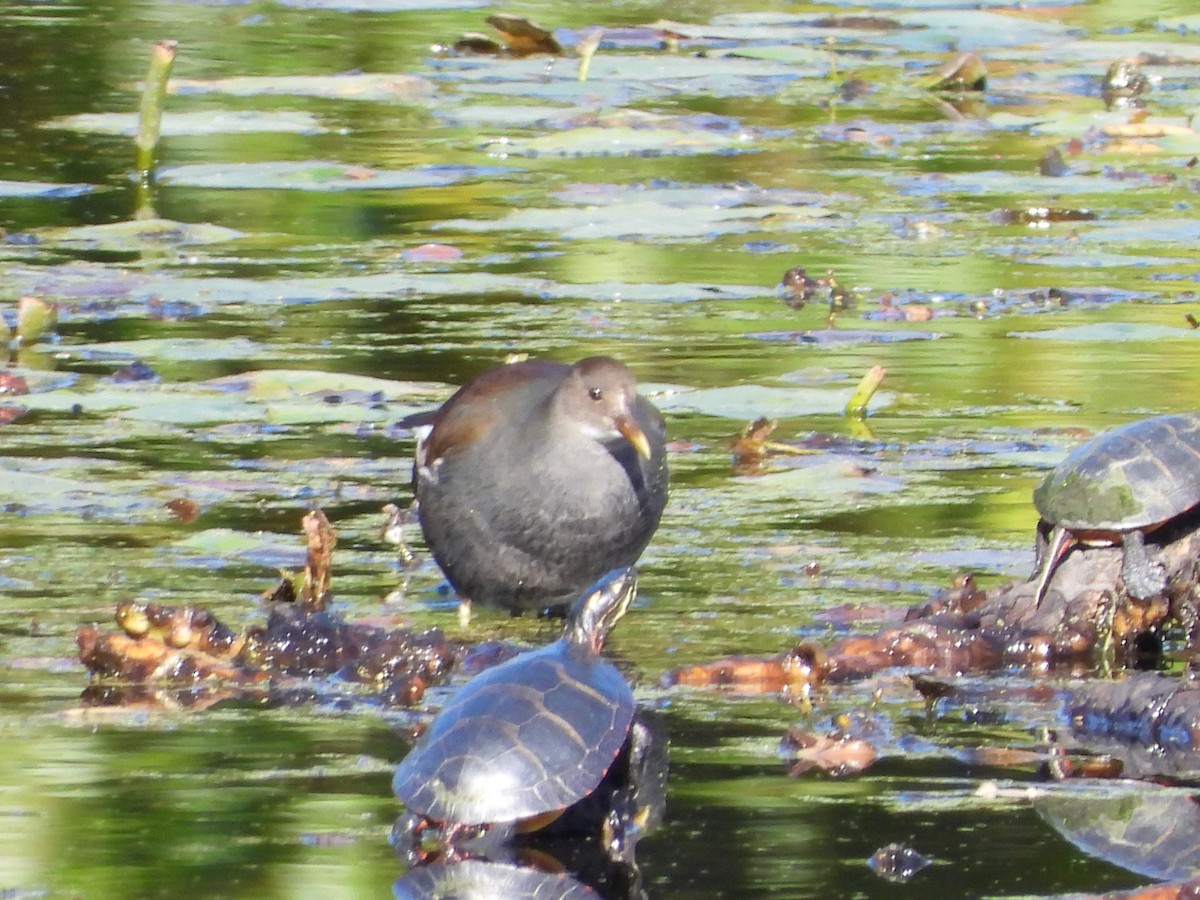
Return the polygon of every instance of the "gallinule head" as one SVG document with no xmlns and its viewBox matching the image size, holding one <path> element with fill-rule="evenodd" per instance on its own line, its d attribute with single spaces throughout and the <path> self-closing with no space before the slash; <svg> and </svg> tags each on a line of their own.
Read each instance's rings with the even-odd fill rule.
<svg viewBox="0 0 1200 900">
<path fill-rule="evenodd" d="M 514 611 L 557 609 L 608 570 L 634 564 L 658 526 L 668 493 L 664 422 L 657 408 L 637 394 L 635 377 L 625 365 L 610 357 L 590 357 L 570 365 L 538 358 L 493 368 L 462 388 L 434 413 L 408 417 L 402 424 L 427 426 L 419 432 L 414 478 L 420 521 L 427 545 L 464 604 L 474 602 Z"/>
</svg>

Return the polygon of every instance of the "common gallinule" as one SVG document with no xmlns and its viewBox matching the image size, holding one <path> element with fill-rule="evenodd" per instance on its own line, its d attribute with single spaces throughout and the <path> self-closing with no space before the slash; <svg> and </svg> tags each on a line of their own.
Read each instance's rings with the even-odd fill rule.
<svg viewBox="0 0 1200 900">
<path fill-rule="evenodd" d="M 610 357 L 590 357 L 571 365 L 539 358 L 492 368 L 461 389 L 435 412 L 410 417 L 401 423 L 419 427 L 414 479 L 420 522 L 429 549 L 468 610 L 472 602 L 519 611 L 559 608 L 608 570 L 635 563 L 658 526 L 668 492 L 664 421 L 658 409 L 637 393 L 635 377 L 625 365 Z"/>
</svg>

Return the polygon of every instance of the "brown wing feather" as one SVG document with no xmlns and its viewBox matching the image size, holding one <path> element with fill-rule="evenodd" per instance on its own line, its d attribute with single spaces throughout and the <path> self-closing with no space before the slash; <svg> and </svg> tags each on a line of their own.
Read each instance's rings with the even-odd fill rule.
<svg viewBox="0 0 1200 900">
<path fill-rule="evenodd" d="M 428 466 L 449 453 L 483 439 L 512 410 L 511 398 L 544 384 L 545 393 L 550 393 L 571 367 L 551 360 L 533 359 L 491 369 L 460 389 L 434 413 L 432 420 L 433 428 L 424 445 L 423 460 Z"/>
</svg>

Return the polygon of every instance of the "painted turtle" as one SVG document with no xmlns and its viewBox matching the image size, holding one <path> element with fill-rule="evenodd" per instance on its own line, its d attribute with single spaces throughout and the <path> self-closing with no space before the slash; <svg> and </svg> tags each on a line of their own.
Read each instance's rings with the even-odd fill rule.
<svg viewBox="0 0 1200 900">
<path fill-rule="evenodd" d="M 1039 540 L 1036 576 L 1035 604 L 1040 605 L 1056 566 L 1074 543 L 1123 545 L 1121 577 L 1128 595 L 1141 600 L 1160 594 L 1167 584 L 1164 570 L 1148 556 L 1144 544 L 1144 534 L 1200 504 L 1200 414 L 1172 414 L 1139 420 L 1099 434 L 1073 451 L 1033 492 L 1033 501 L 1045 525 L 1051 529 L 1047 546 Z"/>
<path fill-rule="evenodd" d="M 625 612 L 636 593 L 636 572 L 629 567 L 609 572 L 579 597 L 571 609 L 562 638 L 542 648 L 524 653 L 476 676 L 454 695 L 396 770 L 392 788 L 414 819 L 409 824 L 416 843 L 426 827 L 441 826 L 441 847 L 451 849 L 458 840 L 496 825 L 512 825 L 521 830 L 536 830 L 597 788 L 624 745 L 635 712 L 632 690 L 618 669 L 599 655 L 609 632 Z"/>
</svg>

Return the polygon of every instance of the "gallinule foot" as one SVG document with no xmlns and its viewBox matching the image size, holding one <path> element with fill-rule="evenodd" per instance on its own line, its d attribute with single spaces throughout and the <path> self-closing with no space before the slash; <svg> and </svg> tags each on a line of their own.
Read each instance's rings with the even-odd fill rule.
<svg viewBox="0 0 1200 900">
<path fill-rule="evenodd" d="M 653 535 L 665 504 L 668 479 L 663 418 L 655 406 L 637 394 L 635 377 L 625 365 L 610 357 L 591 357 L 570 365 L 539 358 L 493 368 L 462 388 L 436 411 L 408 417 L 401 424 L 419 426 L 414 479 L 420 521 L 428 547 L 468 611 L 471 602 L 521 611 L 563 608 L 566 602 L 608 570 L 634 564 Z"/>
</svg>

